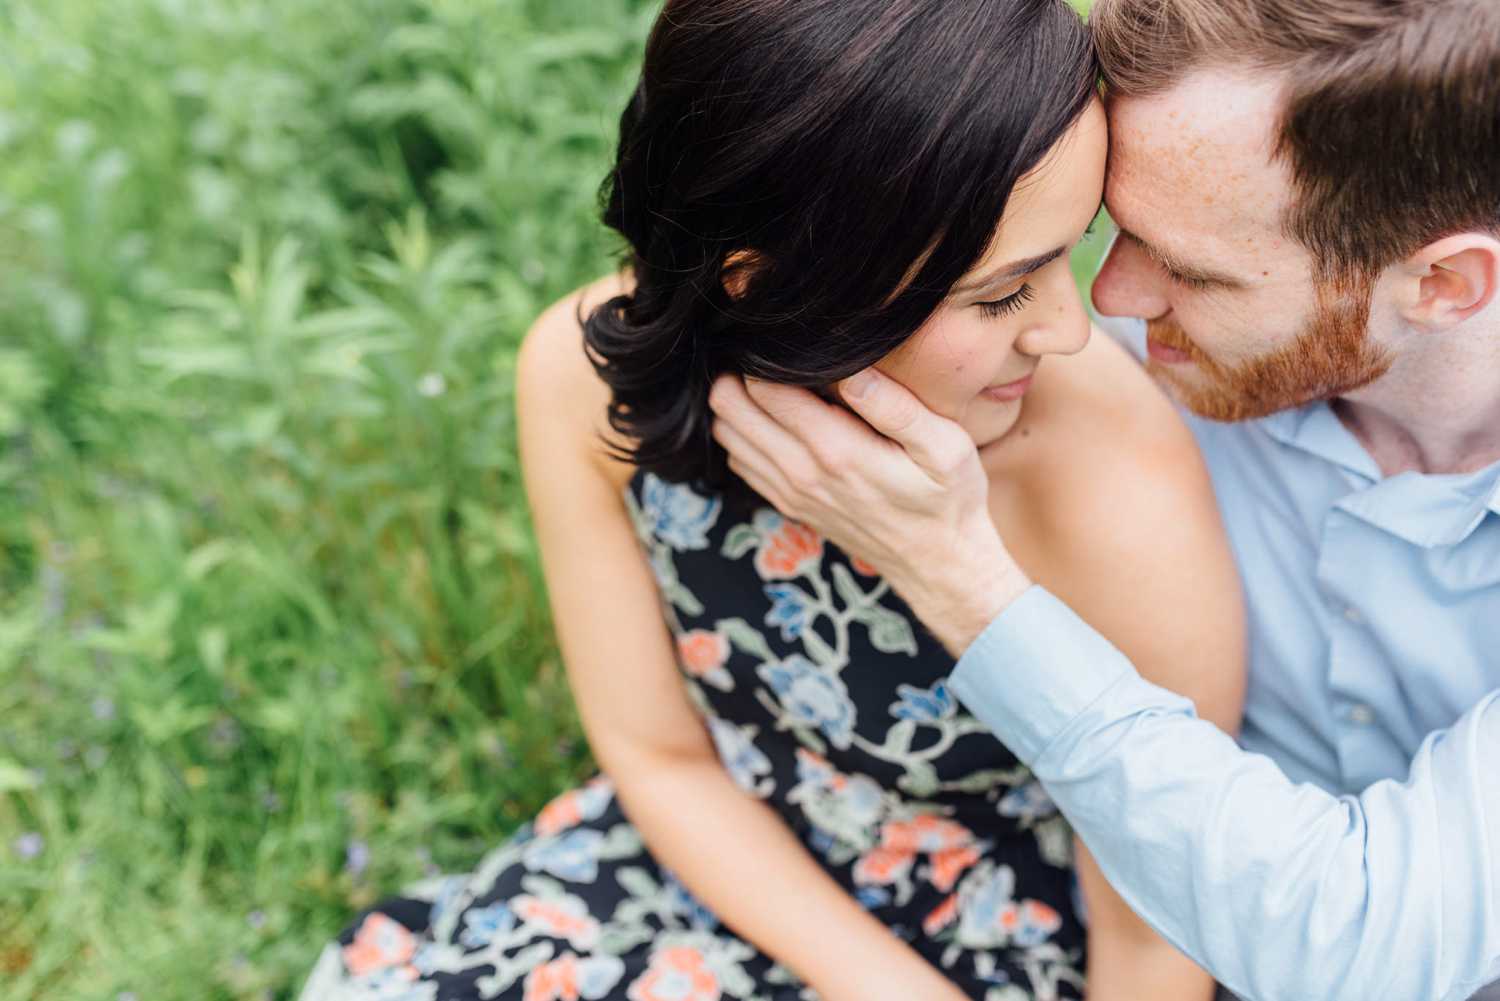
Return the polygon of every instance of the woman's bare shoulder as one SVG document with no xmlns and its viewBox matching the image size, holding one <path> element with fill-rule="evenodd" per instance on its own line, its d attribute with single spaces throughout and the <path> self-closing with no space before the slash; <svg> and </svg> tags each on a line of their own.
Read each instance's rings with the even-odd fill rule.
<svg viewBox="0 0 1500 1001">
<path fill-rule="evenodd" d="M 1031 520 L 1043 537 L 1035 547 L 1035 579 L 1066 601 L 1129 656 L 1147 679 L 1195 699 L 1200 714 L 1232 732 L 1242 707 L 1244 667 L 1244 612 L 1240 584 L 1209 476 L 1193 435 L 1170 401 L 1133 356 L 1100 332 L 1086 351 L 1055 366 L 1060 377 L 1052 402 L 1058 407 L 1057 436 L 1049 445 L 1047 482 Z"/>
<path fill-rule="evenodd" d="M 525 335 L 517 360 L 517 411 L 522 423 L 544 423 L 554 430 L 546 435 L 557 446 L 586 453 L 616 486 L 623 486 L 633 473 L 632 467 L 610 457 L 608 444 L 619 444 L 619 437 L 610 427 L 606 416 L 611 394 L 591 363 L 585 348 L 582 322 L 592 311 L 617 296 L 628 294 L 634 284 L 627 273 L 617 273 L 597 280 L 565 296 L 544 310 Z"/>
<path fill-rule="evenodd" d="M 1036 386 L 1039 406 L 1030 424 L 1041 447 L 1032 447 L 1033 461 L 1042 465 L 1035 479 L 1049 509 L 1065 498 L 1087 505 L 1091 496 L 1108 505 L 1107 497 L 1150 496 L 1172 486 L 1197 494 L 1208 486 L 1196 440 L 1171 401 L 1132 354 L 1098 329 L 1086 349 L 1074 356 L 1050 360 L 1040 369 Z"/>
<path fill-rule="evenodd" d="M 1038 389 L 1046 393 L 1035 419 L 1024 504 L 1027 525 L 1040 535 L 1039 556 L 1057 575 L 1070 576 L 1099 572 L 1115 576 L 1127 566 L 1163 568 L 1176 564 L 1187 573 L 1210 562 L 1209 575 L 1221 579 L 1229 558 L 1211 482 L 1195 438 L 1172 403 L 1131 354 L 1100 331 L 1077 356 L 1055 360 L 1038 375 Z"/>
</svg>

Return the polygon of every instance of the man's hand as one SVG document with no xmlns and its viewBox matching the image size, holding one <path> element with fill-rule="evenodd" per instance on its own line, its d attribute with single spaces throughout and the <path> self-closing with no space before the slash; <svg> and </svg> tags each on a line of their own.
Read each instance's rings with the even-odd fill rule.
<svg viewBox="0 0 1500 1001">
<path fill-rule="evenodd" d="M 1006 550 L 991 521 L 987 504 L 988 482 L 972 440 L 957 424 L 933 414 L 902 386 L 870 368 L 839 385 L 840 396 L 862 421 L 806 390 L 723 375 L 713 386 L 709 402 L 717 417 L 713 435 L 728 450 L 730 468 L 785 515 L 810 526 L 877 569 L 956 657 L 1031 584 Z"/>
</svg>

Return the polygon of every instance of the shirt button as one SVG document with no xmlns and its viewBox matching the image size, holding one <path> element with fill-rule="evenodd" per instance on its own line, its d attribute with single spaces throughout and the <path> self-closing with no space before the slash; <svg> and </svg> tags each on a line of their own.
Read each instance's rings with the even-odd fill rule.
<svg viewBox="0 0 1500 1001">
<path fill-rule="evenodd" d="M 1356 607 L 1350 605 L 1344 607 L 1342 613 L 1344 618 L 1349 622 L 1356 625 L 1363 624 L 1364 618 L 1362 614 Z"/>
<path fill-rule="evenodd" d="M 1357 726 L 1368 726 L 1375 722 L 1374 712 L 1368 705 L 1360 704 L 1354 704 L 1348 711 L 1348 719 Z"/>
</svg>

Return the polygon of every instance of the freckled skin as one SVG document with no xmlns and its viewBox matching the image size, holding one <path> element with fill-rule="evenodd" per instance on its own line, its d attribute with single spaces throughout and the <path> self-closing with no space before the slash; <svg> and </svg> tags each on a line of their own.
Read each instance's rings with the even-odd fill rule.
<svg viewBox="0 0 1500 1001">
<path fill-rule="evenodd" d="M 1230 292 L 1192 290 L 1171 282 L 1159 266 L 1127 241 L 1118 242 L 1096 278 L 1094 304 L 1103 314 L 1171 319 L 1203 353 L 1224 367 L 1237 367 L 1290 346 L 1304 333 L 1319 307 L 1313 258 L 1307 250 L 1284 234 L 1281 223 L 1294 196 L 1288 167 L 1272 157 L 1279 110 L 1277 80 L 1212 70 L 1189 76 L 1181 85 L 1159 96 L 1114 100 L 1109 105 L 1111 144 L 1105 203 L 1120 225 L 1187 262 L 1240 278 L 1247 287 Z M 1192 380 L 1202 377 L 1190 369 L 1173 373 L 1174 379 Z"/>
<path fill-rule="evenodd" d="M 1031 275 L 979 295 L 952 296 L 907 343 L 877 364 L 877 368 L 912 390 L 930 410 L 959 422 L 981 448 L 1000 439 L 1016 425 L 1026 401 L 996 401 L 981 395 L 983 389 L 1027 378 L 1046 354 L 1070 354 L 1082 349 L 1089 337 L 1090 323 L 1072 276 L 1067 253 Z M 1077 244 L 1092 220 L 1103 188 L 1107 148 L 1106 121 L 1102 106 L 1096 100 L 1049 156 L 1016 186 L 989 252 L 970 272 L 971 276 L 986 276 L 1005 264 Z M 987 317 L 975 302 L 1004 299 L 1025 284 L 1031 285 L 1036 297 L 1017 311 L 1001 317 Z"/>
</svg>

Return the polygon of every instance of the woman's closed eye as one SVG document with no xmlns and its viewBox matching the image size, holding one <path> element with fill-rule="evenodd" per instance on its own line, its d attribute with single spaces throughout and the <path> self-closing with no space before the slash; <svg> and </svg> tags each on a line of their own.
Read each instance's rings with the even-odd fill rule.
<svg viewBox="0 0 1500 1001">
<path fill-rule="evenodd" d="M 1035 299 L 1036 292 L 1029 283 L 1023 285 L 1015 293 L 1002 299 L 976 303 L 984 318 L 997 318 L 1009 315 L 1019 311 Z"/>
</svg>

